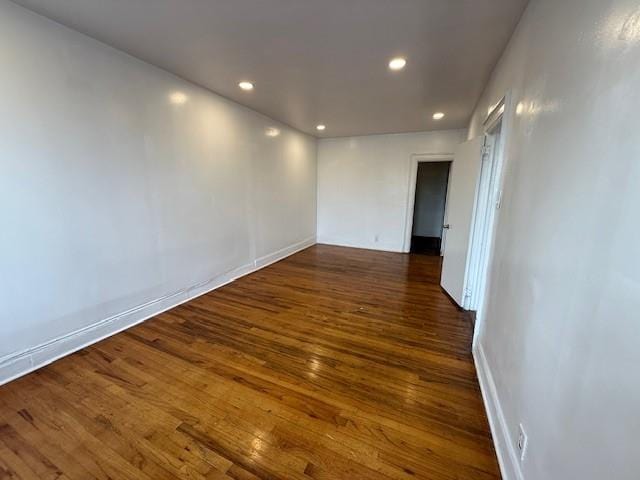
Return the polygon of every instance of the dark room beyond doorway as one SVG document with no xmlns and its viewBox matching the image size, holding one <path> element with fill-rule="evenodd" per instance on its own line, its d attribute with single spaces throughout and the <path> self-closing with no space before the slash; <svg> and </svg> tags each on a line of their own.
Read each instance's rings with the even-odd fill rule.
<svg viewBox="0 0 640 480">
<path fill-rule="evenodd" d="M 411 246 L 411 252 L 430 255 L 441 255 L 443 239 L 443 227 L 445 214 L 447 191 L 450 167 L 451 162 L 420 162 L 418 166 L 417 175 Z"/>
</svg>

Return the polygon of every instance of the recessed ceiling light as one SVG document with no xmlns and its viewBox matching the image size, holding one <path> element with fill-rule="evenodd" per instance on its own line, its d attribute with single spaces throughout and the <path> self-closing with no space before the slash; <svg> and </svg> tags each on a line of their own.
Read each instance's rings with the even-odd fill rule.
<svg viewBox="0 0 640 480">
<path fill-rule="evenodd" d="M 407 62 L 405 58 L 399 57 L 395 58 L 393 58 L 389 63 L 389 68 L 392 70 L 396 71 L 401 70 L 405 67 Z"/>
<path fill-rule="evenodd" d="M 188 98 L 186 94 L 182 92 L 178 91 L 177 91 L 170 94 L 169 98 L 172 104 L 181 105 L 187 102 Z"/>
<path fill-rule="evenodd" d="M 316 129 L 319 131 L 324 131 L 326 128 L 326 126 L 322 124 L 318 125 L 317 125 Z"/>
<path fill-rule="evenodd" d="M 238 84 L 238 85 L 241 89 L 246 91 L 250 91 L 254 89 L 254 84 L 250 82 L 247 81 L 243 81 Z"/>
<path fill-rule="evenodd" d="M 265 135 L 269 137 L 276 137 L 280 135 L 280 131 L 278 128 L 272 127 L 268 127 L 265 131 Z"/>
<path fill-rule="evenodd" d="M 441 112 L 440 112 L 433 114 L 433 119 L 436 120 L 440 120 L 444 118 L 445 116 L 445 114 Z"/>
</svg>

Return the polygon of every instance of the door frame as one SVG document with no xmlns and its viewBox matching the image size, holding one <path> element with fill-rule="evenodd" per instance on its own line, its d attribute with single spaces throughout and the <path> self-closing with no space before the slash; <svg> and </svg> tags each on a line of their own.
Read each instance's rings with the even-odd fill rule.
<svg viewBox="0 0 640 480">
<path fill-rule="evenodd" d="M 417 176 L 418 167 L 419 163 L 436 162 L 453 162 L 454 153 L 448 153 L 446 154 L 415 154 L 411 155 L 409 164 L 408 193 L 406 202 L 404 235 L 403 248 L 403 253 L 409 253 L 411 246 L 415 200 Z M 449 194 L 449 188 L 447 188 L 447 196 L 445 202 L 445 223 L 446 223 Z M 444 249 L 445 235 L 443 231 L 442 246 Z M 451 170 L 450 168 L 447 185 L 449 185 Z"/>
<path fill-rule="evenodd" d="M 478 245 L 478 239 L 471 238 L 470 243 L 466 278 L 469 279 L 474 272 L 470 271 L 472 267 L 472 257 L 473 253 L 480 254 L 484 260 L 481 265 L 476 265 L 480 270 L 475 272 L 479 282 L 479 288 L 475 288 L 476 292 L 476 298 L 472 300 L 477 307 L 473 341 L 473 346 L 475 347 L 483 327 L 487 308 L 487 300 L 491 285 L 497 225 L 498 225 L 504 196 L 505 173 L 508 165 L 508 154 L 515 113 L 512 91 L 508 91 L 505 95 L 489 112 L 483 124 L 483 133 L 487 139 L 499 124 L 501 129 L 499 142 L 496 149 L 490 153 L 493 157 L 493 162 L 498 162 L 493 166 L 494 174 L 494 189 L 488 205 L 493 205 L 492 212 L 479 220 L 484 222 L 487 234 L 485 246 Z M 476 231 L 475 227 L 481 213 L 474 208 L 474 213 L 472 223 L 472 232 Z M 484 252 L 473 252 L 477 248 L 482 248 Z M 476 203 L 479 196 L 483 192 L 477 191 Z M 491 187 L 492 182 L 488 183 L 487 189 Z"/>
<path fill-rule="evenodd" d="M 482 293 L 486 285 L 486 277 L 488 254 L 491 244 L 491 230 L 497 210 L 497 204 L 499 200 L 499 181 L 502 156 L 501 147 L 503 139 L 502 130 L 502 115 L 498 115 L 490 128 L 486 129 L 480 170 L 471 227 L 468 260 L 466 271 L 465 295 L 463 305 L 465 310 L 476 311 L 481 307 Z"/>
</svg>

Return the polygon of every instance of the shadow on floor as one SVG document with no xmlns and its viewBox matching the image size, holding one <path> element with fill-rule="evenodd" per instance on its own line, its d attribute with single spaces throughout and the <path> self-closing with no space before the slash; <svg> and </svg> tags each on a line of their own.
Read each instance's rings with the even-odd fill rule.
<svg viewBox="0 0 640 480">
<path fill-rule="evenodd" d="M 434 256 L 440 256 L 441 252 L 441 238 L 435 237 L 431 237 L 413 236 L 411 243 L 411 253 Z"/>
</svg>

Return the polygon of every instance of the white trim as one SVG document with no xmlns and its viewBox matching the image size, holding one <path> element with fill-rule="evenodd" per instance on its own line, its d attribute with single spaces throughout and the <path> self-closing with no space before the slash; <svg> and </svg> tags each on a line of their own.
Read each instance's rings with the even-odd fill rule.
<svg viewBox="0 0 640 480">
<path fill-rule="evenodd" d="M 197 297 L 212 291 L 302 250 L 316 244 L 315 236 L 280 250 L 272 254 L 259 258 L 254 261 L 208 280 L 135 307 L 85 327 L 32 348 L 0 358 L 0 386 L 79 350 L 129 328 Z"/>
<path fill-rule="evenodd" d="M 443 226 L 449 224 L 448 218 L 449 212 L 448 208 L 450 199 L 450 188 L 452 176 L 453 164 L 453 159 L 452 159 L 447 178 L 447 184 L 445 202 L 445 208 L 443 222 Z M 442 232 L 440 256 L 444 257 L 445 250 L 447 241 L 447 237 L 449 230 L 443 228 Z"/>
<path fill-rule="evenodd" d="M 484 160 L 484 149 L 486 146 L 486 134 L 473 139 L 483 138 L 483 149 L 479 159 L 480 165 L 476 180 L 471 219 L 468 235 L 469 235 L 468 247 L 467 247 L 465 268 L 463 284 L 463 294 L 461 306 L 464 310 L 470 310 L 470 299 L 468 295 L 469 289 L 469 281 L 472 271 L 472 261 L 474 246 L 474 241 L 473 234 L 475 230 L 478 211 L 478 197 L 480 189 L 482 176 L 482 172 Z"/>
<path fill-rule="evenodd" d="M 496 211 L 495 202 L 496 192 L 502 189 L 503 179 L 503 169 L 505 149 L 505 131 L 504 127 L 507 111 L 507 107 L 511 105 L 511 93 L 510 91 L 496 104 L 492 107 L 483 124 L 484 145 L 477 185 L 471 224 L 469 246 L 465 271 L 464 297 L 462 307 L 466 310 L 472 310 L 477 312 L 476 321 L 477 326 L 474 330 L 474 343 L 476 340 L 484 314 L 483 307 L 489 280 L 490 266 L 489 262 L 495 238 L 495 226 L 499 212 Z M 500 139 L 498 143 L 492 140 L 494 130 L 501 125 Z M 487 197 L 488 203 L 482 207 L 481 202 L 482 197 Z M 500 189 L 496 189 L 493 181 L 497 182 Z M 483 179 L 488 180 L 483 188 Z M 491 158 L 486 160 L 486 154 Z M 483 177 L 488 173 L 488 178 Z"/>
<path fill-rule="evenodd" d="M 503 205 L 505 180 L 509 163 L 509 150 L 516 113 L 513 90 L 508 90 L 497 105 L 501 108 L 494 113 L 495 109 L 488 116 L 484 123 L 485 134 L 493 129 L 501 122 L 500 162 L 497 180 L 498 181 L 497 190 Z M 488 238 L 489 242 L 487 254 L 484 284 L 484 291 L 480 293 L 479 306 L 476 315 L 476 320 L 474 328 L 473 342 L 474 346 L 478 343 L 483 326 L 487 308 L 487 300 L 491 284 L 491 279 L 493 267 L 497 229 L 500 220 L 501 210 L 496 210 L 493 215 Z"/>
<path fill-rule="evenodd" d="M 292 245 L 286 247 L 273 253 L 257 258 L 254 263 L 254 267 L 253 271 L 266 267 L 300 251 L 316 244 L 317 242 L 316 237 L 314 236 Z"/>
<path fill-rule="evenodd" d="M 501 120 L 506 110 L 508 92 L 493 108 L 486 118 L 483 124 L 485 133 L 494 129 Z"/>
<path fill-rule="evenodd" d="M 513 443 L 501 405 L 494 379 L 481 343 L 477 343 L 473 350 L 473 354 L 475 365 L 484 403 L 503 480 L 524 480 L 524 478 L 515 448 L 515 444 Z"/>
<path fill-rule="evenodd" d="M 402 249 L 397 248 L 397 247 L 387 243 L 363 244 L 335 238 L 323 236 L 319 236 L 316 243 L 320 244 L 343 247 L 376 251 L 398 253 L 404 253 Z"/>
<path fill-rule="evenodd" d="M 454 153 L 444 153 L 442 154 L 413 154 L 410 158 L 408 185 L 408 193 L 406 201 L 404 237 L 403 243 L 402 252 L 406 253 L 410 253 L 412 231 L 413 229 L 413 218 L 415 206 L 415 197 L 417 176 L 418 164 L 424 162 L 454 162 Z M 446 217 L 446 206 L 445 204 L 445 219 Z"/>
</svg>

